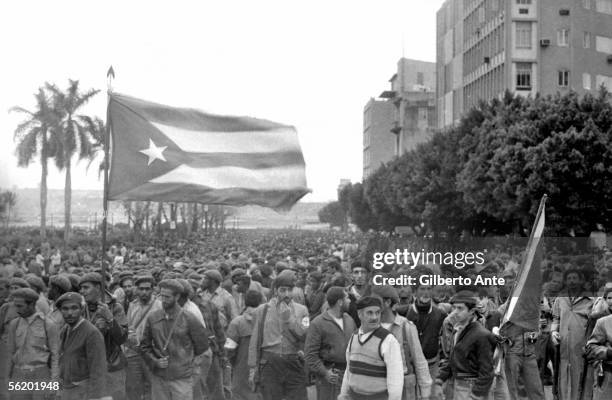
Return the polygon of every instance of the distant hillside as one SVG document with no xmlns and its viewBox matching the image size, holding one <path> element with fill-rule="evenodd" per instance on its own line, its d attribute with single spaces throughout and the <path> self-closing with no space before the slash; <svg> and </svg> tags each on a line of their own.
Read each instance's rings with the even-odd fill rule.
<svg viewBox="0 0 612 400">
<path fill-rule="evenodd" d="M 321 229 L 327 227 L 326 223 L 321 225 L 318 220 L 318 211 L 327 203 L 299 202 L 288 213 L 278 213 L 272 210 L 257 206 L 248 206 L 237 208 L 238 212 L 236 218 L 230 217 L 227 222 L 229 227 L 236 223 L 239 228 L 278 228 L 297 227 L 305 229 Z M 72 190 L 72 217 L 74 226 L 88 226 L 101 221 L 102 211 L 102 191 Z M 40 212 L 38 189 L 17 189 L 17 206 L 14 214 L 17 225 L 38 225 Z M 63 226 L 64 202 L 64 190 L 49 189 L 48 193 L 47 220 L 49 225 Z M 119 202 L 109 202 L 109 223 L 128 222 L 123 208 Z"/>
</svg>

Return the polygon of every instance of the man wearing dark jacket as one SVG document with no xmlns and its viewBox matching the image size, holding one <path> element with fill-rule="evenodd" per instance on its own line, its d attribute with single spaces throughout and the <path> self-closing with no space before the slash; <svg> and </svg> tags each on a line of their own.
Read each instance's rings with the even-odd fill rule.
<svg viewBox="0 0 612 400">
<path fill-rule="evenodd" d="M 447 315 L 444 311 L 440 310 L 432 301 L 432 287 L 428 285 L 418 285 L 416 289 L 416 297 L 415 301 L 407 311 L 406 318 L 414 323 L 417 329 L 423 353 L 428 363 L 430 374 L 434 379 L 438 374 L 439 364 L 440 338 L 443 322 Z"/>
<path fill-rule="evenodd" d="M 452 378 L 454 400 L 473 400 L 486 398 L 492 385 L 494 376 L 493 357 L 493 341 L 492 334 L 477 320 L 476 307 L 478 300 L 475 293 L 467 290 L 460 290 L 451 300 L 454 325 L 450 355 L 448 362 L 441 366 L 436 382 L 437 390 L 440 394 L 442 383 Z"/>
<path fill-rule="evenodd" d="M 112 296 L 106 296 L 102 289 L 103 279 L 102 275 L 96 272 L 84 274 L 80 281 L 80 291 L 87 303 L 83 310 L 83 317 L 89 321 L 100 330 L 104 338 L 108 369 L 106 387 L 108 396 L 112 396 L 114 400 L 122 400 L 126 398 L 126 373 L 125 368 L 128 363 L 120 346 L 127 341 L 128 331 L 128 321 L 122 306 Z"/>
<path fill-rule="evenodd" d="M 160 297 L 163 309 L 152 312 L 146 320 L 140 347 L 145 360 L 152 370 L 151 388 L 152 400 L 164 400 L 168 399 L 187 400 L 193 399 L 193 363 L 194 357 L 203 353 L 208 349 L 208 344 L 206 328 L 189 312 L 185 312 L 178 302 L 183 290 L 183 285 L 175 279 L 167 279 L 160 282 Z"/>
<path fill-rule="evenodd" d="M 352 318 L 345 312 L 348 308 L 349 302 L 348 295 L 342 287 L 330 287 L 326 294 L 326 299 L 330 309 L 318 316 L 312 321 L 306 336 L 305 347 L 305 358 L 310 370 L 318 375 L 317 380 L 317 400 L 335 400 L 339 395 L 346 366 L 346 348 L 356 326 Z"/>
<path fill-rule="evenodd" d="M 59 378 L 61 387 L 61 400 L 102 399 L 106 392 L 106 376 L 107 366 L 103 336 L 94 325 L 82 317 L 82 311 L 83 297 L 77 293 L 69 292 L 64 294 L 56 301 L 56 305 L 61 311 L 65 324 L 60 334 Z"/>
</svg>

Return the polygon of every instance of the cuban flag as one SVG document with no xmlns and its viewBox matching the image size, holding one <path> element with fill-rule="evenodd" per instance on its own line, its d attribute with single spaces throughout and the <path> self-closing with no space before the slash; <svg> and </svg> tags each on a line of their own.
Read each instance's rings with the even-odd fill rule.
<svg viewBox="0 0 612 400">
<path fill-rule="evenodd" d="M 252 204 L 281 210 L 290 208 L 308 192 L 305 174 L 305 164 L 295 127 L 255 118 L 214 115 L 199 110 L 170 107 L 111 92 L 109 96 L 108 119 L 112 136 L 112 149 L 108 192 L 110 200 L 135 200 L 173 202 L 192 202 L 241 206 Z"/>
</svg>

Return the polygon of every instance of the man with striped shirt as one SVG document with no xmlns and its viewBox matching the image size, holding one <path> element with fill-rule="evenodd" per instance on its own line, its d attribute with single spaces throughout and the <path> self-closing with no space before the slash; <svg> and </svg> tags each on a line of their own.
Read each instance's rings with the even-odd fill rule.
<svg viewBox="0 0 612 400">
<path fill-rule="evenodd" d="M 381 320 L 382 302 L 378 297 L 366 296 L 361 298 L 356 302 L 356 306 L 361 325 L 357 333 L 353 334 L 349 342 L 346 354 L 347 364 L 339 400 L 401 400 L 404 380 L 403 371 L 403 364 L 400 345 L 392 334 L 381 326 Z"/>
</svg>

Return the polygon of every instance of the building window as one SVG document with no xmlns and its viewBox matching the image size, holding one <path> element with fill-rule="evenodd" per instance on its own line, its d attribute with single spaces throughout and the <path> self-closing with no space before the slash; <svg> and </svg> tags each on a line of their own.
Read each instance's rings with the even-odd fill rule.
<svg viewBox="0 0 612 400">
<path fill-rule="evenodd" d="M 532 68 L 531 63 L 516 63 L 516 90 L 531 90 L 531 82 Z"/>
<path fill-rule="evenodd" d="M 532 48 L 532 22 L 516 22 L 516 48 Z"/>
<path fill-rule="evenodd" d="M 591 46 L 591 33 L 589 32 L 584 32 L 583 37 L 583 47 L 586 48 L 590 48 Z"/>
<path fill-rule="evenodd" d="M 558 72 L 558 86 L 563 87 L 568 87 L 569 85 L 569 79 L 570 71 L 566 70 L 561 70 L 559 71 Z"/>
<path fill-rule="evenodd" d="M 417 72 L 417 84 L 422 85 L 424 85 L 424 76 L 423 72 Z"/>
<path fill-rule="evenodd" d="M 526 8 L 520 8 L 519 10 L 519 14 L 528 14 L 529 12 L 530 11 Z"/>
<path fill-rule="evenodd" d="M 557 42 L 558 46 L 564 47 L 568 47 L 569 45 L 569 29 L 559 29 L 557 32 Z"/>
<path fill-rule="evenodd" d="M 520 4 L 530 4 L 532 3 L 531 0 L 517 0 L 517 2 L 515 3 Z"/>
<path fill-rule="evenodd" d="M 595 7 L 596 11 L 608 14 L 612 14 L 612 0 L 596 0 Z"/>
<path fill-rule="evenodd" d="M 582 4 L 585 9 L 590 9 L 591 5 L 591 0 L 582 0 Z"/>
<path fill-rule="evenodd" d="M 588 73 L 583 73 L 583 88 L 587 90 L 591 90 L 591 75 Z"/>
<path fill-rule="evenodd" d="M 612 38 L 610 38 L 602 36 L 596 36 L 595 39 L 595 47 L 598 52 L 600 52 L 608 54 L 612 54 Z"/>
</svg>

